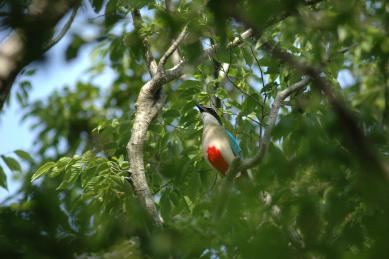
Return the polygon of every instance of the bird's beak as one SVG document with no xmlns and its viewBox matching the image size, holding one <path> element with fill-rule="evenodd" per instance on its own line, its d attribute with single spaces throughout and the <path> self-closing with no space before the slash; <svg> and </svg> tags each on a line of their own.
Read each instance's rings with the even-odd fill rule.
<svg viewBox="0 0 389 259">
<path fill-rule="evenodd" d="M 196 104 L 196 106 L 200 112 L 203 112 L 205 110 L 204 107 L 198 104 Z"/>
</svg>

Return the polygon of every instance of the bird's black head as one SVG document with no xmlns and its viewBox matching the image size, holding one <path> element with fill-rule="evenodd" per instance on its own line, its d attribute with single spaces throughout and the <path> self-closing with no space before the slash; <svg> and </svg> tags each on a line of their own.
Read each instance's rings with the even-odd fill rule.
<svg viewBox="0 0 389 259">
<path fill-rule="evenodd" d="M 196 105 L 196 106 L 202 114 L 203 112 L 208 113 L 215 117 L 218 121 L 221 125 L 222 124 L 221 120 L 219 116 L 215 110 L 211 107 L 204 106 L 197 104 Z"/>
</svg>

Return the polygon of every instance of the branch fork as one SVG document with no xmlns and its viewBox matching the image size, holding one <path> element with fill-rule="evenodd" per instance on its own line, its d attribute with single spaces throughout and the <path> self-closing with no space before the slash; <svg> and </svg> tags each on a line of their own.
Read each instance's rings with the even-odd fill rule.
<svg viewBox="0 0 389 259">
<path fill-rule="evenodd" d="M 263 138 L 261 140 L 259 149 L 257 153 L 251 158 L 246 159 L 241 162 L 239 157 L 235 159 L 230 167 L 226 173 L 227 176 L 232 175 L 231 177 L 233 177 L 240 171 L 249 169 L 259 164 L 262 160 L 267 150 L 267 148 L 271 139 L 271 134 L 277 119 L 279 111 L 283 103 L 283 101 L 293 93 L 304 88 L 308 85 L 311 80 L 309 77 L 306 77 L 301 80 L 285 89 L 277 93 L 275 100 L 272 104 L 270 113 L 268 117 L 267 124 Z"/>
<path fill-rule="evenodd" d="M 137 99 L 136 104 L 137 108 L 134 121 L 131 132 L 131 136 L 127 146 L 129 166 L 129 174 L 134 191 L 147 212 L 152 218 L 156 226 L 163 226 L 163 221 L 155 205 L 154 200 L 146 179 L 144 162 L 143 149 L 147 131 L 152 121 L 160 112 L 165 101 L 165 96 L 162 94 L 157 94 L 160 89 L 169 82 L 180 77 L 184 74 L 184 68 L 189 64 L 182 58 L 171 68 L 165 70 L 165 66 L 170 56 L 175 53 L 179 46 L 185 38 L 187 34 L 188 25 L 186 25 L 171 45 L 162 56 L 158 64 L 151 54 L 149 42 L 146 37 L 142 39 L 144 50 L 144 57 L 151 76 L 151 79 L 142 86 Z M 216 45 L 204 50 L 202 54 L 196 62 L 199 63 L 215 53 L 218 47 Z M 229 46 L 233 47 L 237 46 L 253 34 L 250 30 L 243 33 L 240 38 L 235 39 Z M 135 10 L 132 12 L 135 30 L 139 30 L 141 25 L 141 16 L 139 10 Z"/>
</svg>

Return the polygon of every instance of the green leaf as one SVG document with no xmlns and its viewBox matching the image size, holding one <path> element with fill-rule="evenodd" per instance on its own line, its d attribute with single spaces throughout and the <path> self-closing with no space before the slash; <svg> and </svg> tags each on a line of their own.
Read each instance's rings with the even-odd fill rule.
<svg viewBox="0 0 389 259">
<path fill-rule="evenodd" d="M 216 53 L 214 57 L 218 62 L 223 63 L 229 63 L 231 62 L 232 54 L 230 49 L 220 48 Z"/>
<path fill-rule="evenodd" d="M 0 186 L 3 187 L 3 188 L 8 190 L 7 185 L 7 181 L 6 177 L 7 178 L 5 173 L 2 167 L 0 165 Z"/>
<path fill-rule="evenodd" d="M 3 160 L 11 171 L 21 171 L 21 167 L 18 161 L 15 159 L 14 158 L 2 155 Z"/>
<path fill-rule="evenodd" d="M 182 48 L 185 56 L 188 60 L 188 62 L 194 62 L 200 56 L 202 48 L 200 41 L 198 41 L 198 40 L 183 46 Z"/>
<path fill-rule="evenodd" d="M 184 200 L 191 214 L 193 211 L 194 205 L 190 198 L 188 196 L 184 196 Z"/>
<path fill-rule="evenodd" d="M 251 52 L 246 48 L 242 48 L 241 50 L 245 61 L 247 65 L 251 66 L 253 63 L 254 59 Z"/>
<path fill-rule="evenodd" d="M 102 8 L 103 4 L 104 1 L 102 0 L 92 0 L 92 2 L 91 3 L 93 8 L 96 13 L 100 12 Z"/>
<path fill-rule="evenodd" d="M 135 9 L 139 9 L 141 8 L 150 2 L 149 0 L 122 0 L 117 4 L 127 5 L 128 8 L 132 9 L 137 8 Z"/>
<path fill-rule="evenodd" d="M 73 39 L 69 46 L 67 48 L 65 53 L 65 57 L 67 61 L 71 60 L 77 57 L 79 51 L 81 47 L 85 42 L 80 36 L 76 35 L 74 35 Z"/>
<path fill-rule="evenodd" d="M 105 25 L 108 27 L 113 26 L 120 18 L 120 17 L 117 13 L 118 8 L 117 7 L 117 1 L 119 0 L 110 0 L 107 4 L 105 10 Z"/>
<path fill-rule="evenodd" d="M 29 153 L 22 150 L 16 150 L 15 153 L 17 156 L 24 160 L 32 162 L 34 161 L 30 154 Z"/>
<path fill-rule="evenodd" d="M 48 162 L 43 165 L 35 172 L 31 178 L 31 182 L 35 181 L 37 179 L 43 175 L 49 172 L 56 164 L 55 162 Z"/>
</svg>

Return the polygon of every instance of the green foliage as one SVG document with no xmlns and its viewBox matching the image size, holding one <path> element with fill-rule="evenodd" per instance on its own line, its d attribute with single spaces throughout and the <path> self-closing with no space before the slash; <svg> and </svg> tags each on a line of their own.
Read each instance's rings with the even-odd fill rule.
<svg viewBox="0 0 389 259">
<path fill-rule="evenodd" d="M 48 162 L 41 166 L 37 170 L 32 176 L 31 181 L 35 181 L 40 177 L 47 175 L 50 177 L 57 177 L 61 176 L 61 180 L 56 189 L 59 190 L 64 190 L 80 186 L 82 190 L 82 195 L 78 197 L 82 201 L 86 201 L 91 200 L 91 205 L 95 203 L 107 206 L 113 203 L 115 199 L 120 200 L 125 197 L 126 181 L 126 172 L 128 169 L 128 163 L 124 161 L 123 156 L 116 158 L 112 158 L 112 161 L 102 158 L 97 158 L 92 152 L 88 151 L 81 156 L 76 156 L 72 158 L 68 157 L 62 157 L 56 162 Z"/>
<path fill-rule="evenodd" d="M 0 162 L 3 161 L 6 166 L 12 173 L 21 172 L 22 168 L 20 162 L 31 163 L 35 162 L 34 161 L 30 154 L 25 151 L 21 150 L 17 150 L 13 152 L 16 156 L 20 158 L 21 161 L 19 161 L 13 157 L 8 155 L 0 155 Z M 0 166 L 0 187 L 2 187 L 7 190 L 7 177 L 4 169 L 3 169 L 1 163 Z"/>
<path fill-rule="evenodd" d="M 0 165 L 0 186 L 4 188 L 5 189 L 7 189 L 7 182 L 6 175 L 2 167 Z"/>
<path fill-rule="evenodd" d="M 2 155 L 1 157 L 5 163 L 11 171 L 21 171 L 21 167 L 18 162 L 18 161 L 11 157 Z"/>
<path fill-rule="evenodd" d="M 305 89 L 292 95 L 283 104 L 266 155 L 260 165 L 249 170 L 253 179 L 238 179 L 230 186 L 205 163 L 200 147 L 202 126 L 194 104 L 209 104 L 214 95 L 221 100 L 220 113 L 227 128 L 237 135 L 245 158 L 255 156 L 273 102 L 278 92 L 302 79 L 291 67 L 283 65 L 261 48 L 262 42 L 270 39 L 300 60 L 321 68 L 323 76 L 357 119 L 378 158 L 386 165 L 389 151 L 388 85 L 389 64 L 387 3 L 383 1 L 324 1 L 308 6 L 301 1 L 197 1 L 171 1 L 175 8 L 168 12 L 163 1 L 89 0 L 94 12 L 105 15 L 97 22 L 91 19 L 89 24 L 98 28 L 95 42 L 91 42 L 82 35 L 74 35 L 65 56 L 77 63 L 78 50 L 92 43 L 94 63 L 80 82 L 53 93 L 46 99 L 28 103 L 27 95 L 22 93 L 19 101 L 25 105 L 25 118 L 34 119 L 33 131 L 36 135 L 34 153 L 15 151 L 16 156 L 25 161 L 38 160 L 40 167 L 33 164 L 22 175 L 26 179 L 15 202 L 0 206 L 0 258 L 27 255 L 34 257 L 54 257 L 63 252 L 63 257 L 90 255 L 111 258 L 122 258 L 131 253 L 133 257 L 180 258 L 384 258 L 389 238 L 389 187 L 364 160 L 357 156 L 350 139 L 344 138 L 342 124 L 312 82 Z M 184 76 L 164 86 L 163 91 L 167 98 L 161 113 L 150 125 L 143 151 L 147 181 L 157 207 L 164 220 L 164 228 L 155 227 L 136 197 L 131 186 L 126 147 L 131 135 L 137 97 L 141 87 L 150 77 L 143 56 L 143 37 L 147 37 L 154 57 L 160 57 L 187 23 L 189 33 L 178 50 L 187 63 Z M 245 17 L 263 31 L 261 39 L 248 39 L 236 48 L 227 47 L 227 43 L 242 33 L 246 28 L 229 18 L 230 7 L 240 10 Z M 144 23 L 139 31 L 132 30 L 130 12 L 133 7 L 141 8 Z M 214 43 L 220 47 L 211 59 L 196 63 L 203 50 Z M 97 79 L 109 67 L 115 74 L 109 87 L 102 87 Z M 7 155 L 0 158 L 11 171 L 22 171 L 16 158 Z M 217 77 L 215 67 L 224 62 L 230 63 L 225 78 Z M 0 166 L 0 186 L 7 187 L 4 171 Z M 29 91 L 28 77 L 21 85 L 21 91 Z M 23 240 L 21 252 L 12 240 Z M 345 73 L 353 77 L 348 80 L 340 79 Z M 167 68 L 174 65 L 170 59 Z"/>
</svg>

